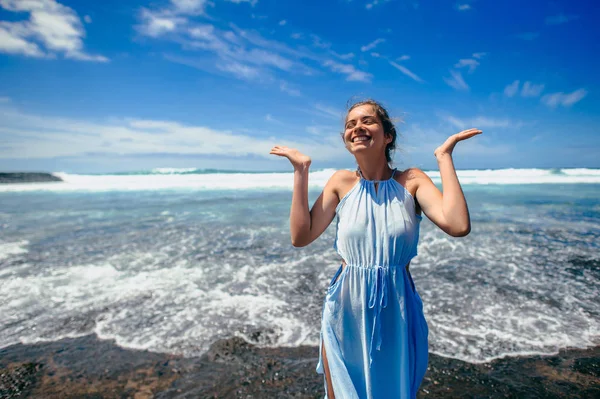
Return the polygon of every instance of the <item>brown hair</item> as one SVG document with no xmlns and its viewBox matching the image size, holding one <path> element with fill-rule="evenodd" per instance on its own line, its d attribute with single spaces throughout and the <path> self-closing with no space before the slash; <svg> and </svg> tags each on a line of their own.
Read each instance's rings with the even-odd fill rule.
<svg viewBox="0 0 600 399">
<path fill-rule="evenodd" d="M 381 122 L 384 132 L 385 136 L 391 136 L 392 141 L 386 145 L 385 151 L 386 159 L 389 164 L 392 160 L 392 152 L 396 149 L 396 145 L 397 133 L 395 126 L 390 117 L 387 111 L 381 104 L 376 101 L 371 99 L 359 101 L 348 106 L 348 110 L 346 116 L 354 109 L 357 107 L 365 105 L 371 105 L 375 111 L 378 117 Z"/>
</svg>

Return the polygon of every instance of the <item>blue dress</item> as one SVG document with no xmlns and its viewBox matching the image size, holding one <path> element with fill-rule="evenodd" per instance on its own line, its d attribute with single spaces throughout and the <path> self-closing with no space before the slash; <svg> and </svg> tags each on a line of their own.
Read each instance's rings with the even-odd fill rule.
<svg viewBox="0 0 600 399">
<path fill-rule="evenodd" d="M 427 367 L 428 357 L 428 329 L 423 312 L 423 305 L 406 266 L 416 254 L 421 216 L 416 214 L 414 200 L 411 194 L 392 177 L 388 180 L 370 181 L 362 178 L 341 200 L 336 209 L 337 229 L 334 247 L 348 265 L 339 268 L 329 287 L 324 301 L 320 339 L 321 348 L 316 372 L 325 374 L 321 354 L 324 345 L 335 399 L 366 399 L 415 398 Z"/>
</svg>

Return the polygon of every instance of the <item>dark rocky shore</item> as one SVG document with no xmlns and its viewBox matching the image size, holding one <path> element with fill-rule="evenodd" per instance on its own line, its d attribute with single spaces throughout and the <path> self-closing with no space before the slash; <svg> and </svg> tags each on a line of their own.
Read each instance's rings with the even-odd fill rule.
<svg viewBox="0 0 600 399">
<path fill-rule="evenodd" d="M 60 182 L 63 180 L 49 173 L 22 172 L 6 173 L 0 173 L 0 184 L 15 183 L 28 183 L 51 182 Z"/>
<path fill-rule="evenodd" d="M 238 338 L 217 341 L 206 354 L 198 358 L 183 358 L 176 356 L 124 349 L 109 341 L 98 340 L 94 335 L 85 337 L 31 345 L 16 345 L 0 350 L 0 398 L 278 398 L 323 398 L 322 378 L 314 372 L 318 351 L 316 347 L 281 348 L 258 348 Z M 420 398 L 600 398 L 600 347 L 584 350 L 563 350 L 557 356 L 508 358 L 481 365 L 476 365 L 432 355 L 428 372 L 419 394 Z"/>
</svg>

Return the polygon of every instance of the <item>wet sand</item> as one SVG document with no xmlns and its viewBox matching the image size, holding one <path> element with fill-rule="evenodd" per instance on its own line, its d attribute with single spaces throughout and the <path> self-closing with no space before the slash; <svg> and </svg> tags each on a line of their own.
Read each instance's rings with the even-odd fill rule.
<svg viewBox="0 0 600 399">
<path fill-rule="evenodd" d="M 17 344 L 0 350 L 0 398 L 265 398 L 323 398 L 322 377 L 314 372 L 319 350 L 315 347 L 279 348 L 258 348 L 238 338 L 217 341 L 205 355 L 195 358 L 189 358 L 120 348 L 112 341 L 100 340 L 93 335 L 83 337 L 30 345 Z M 557 355 L 507 358 L 484 364 L 476 365 L 452 359 L 431 355 L 427 374 L 420 390 L 418 398 L 600 398 L 600 346 L 584 350 L 563 350 Z"/>
</svg>

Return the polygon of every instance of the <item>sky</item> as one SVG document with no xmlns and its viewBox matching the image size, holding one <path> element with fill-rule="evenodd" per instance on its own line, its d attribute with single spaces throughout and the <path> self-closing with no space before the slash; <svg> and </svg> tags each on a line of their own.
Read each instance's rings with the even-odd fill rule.
<svg viewBox="0 0 600 399">
<path fill-rule="evenodd" d="M 382 0 L 277 1 L 273 0 L 102 0 L 0 0 L 0 171 L 40 171 L 76 173 L 102 173 L 150 170 L 154 168 L 203 168 L 259 171 L 292 169 L 288 161 L 268 154 L 273 144 L 295 147 L 312 157 L 314 168 L 352 168 L 356 164 L 340 138 L 348 103 L 370 97 L 382 103 L 396 120 L 400 136 L 393 164 L 399 168 L 414 167 L 430 170 L 438 168 L 432 151 L 454 133 L 472 127 L 482 129 L 484 134 L 458 144 L 453 154 L 457 169 L 600 167 L 600 43 L 599 10 L 594 1 Z"/>
</svg>

